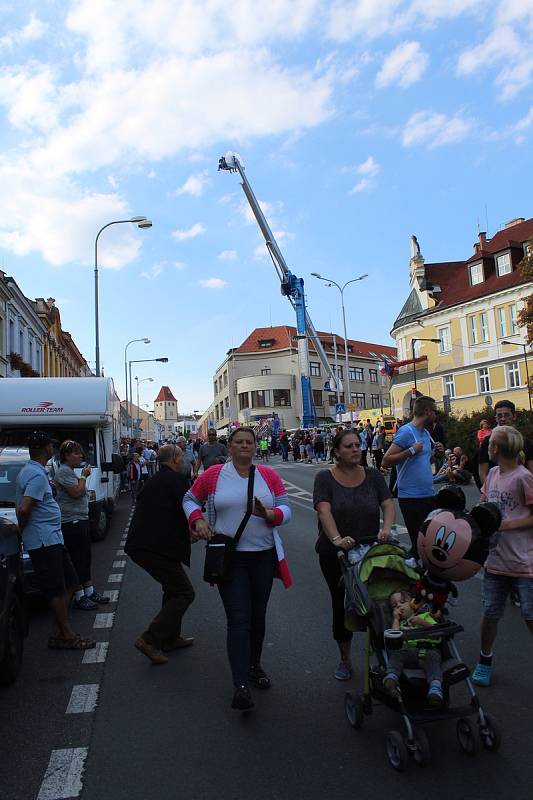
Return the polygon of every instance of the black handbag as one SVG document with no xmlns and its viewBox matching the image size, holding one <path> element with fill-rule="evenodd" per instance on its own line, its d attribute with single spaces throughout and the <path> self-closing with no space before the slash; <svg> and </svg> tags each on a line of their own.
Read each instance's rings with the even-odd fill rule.
<svg viewBox="0 0 533 800">
<path fill-rule="evenodd" d="M 206 551 L 203 576 L 203 580 L 211 584 L 231 581 L 234 576 L 234 559 L 236 548 L 252 513 L 253 507 L 253 494 L 255 466 L 251 465 L 249 474 L 247 494 L 247 510 L 233 538 L 222 534 L 215 534 L 206 544 Z"/>
</svg>

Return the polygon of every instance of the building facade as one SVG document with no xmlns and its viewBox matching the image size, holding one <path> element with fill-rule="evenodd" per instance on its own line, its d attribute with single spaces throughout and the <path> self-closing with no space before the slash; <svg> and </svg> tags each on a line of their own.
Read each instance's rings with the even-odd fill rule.
<svg viewBox="0 0 533 800">
<path fill-rule="evenodd" d="M 4 273 L 0 271 L 0 377 L 6 377 L 9 369 L 9 361 L 7 345 L 7 304 L 10 299 L 10 295 L 5 283 L 5 277 Z"/>
<path fill-rule="evenodd" d="M 298 368 L 297 330 L 290 325 L 255 329 L 240 346 L 229 351 L 226 358 L 216 371 L 213 380 L 214 401 L 211 407 L 202 417 L 202 426 L 214 425 L 221 433 L 233 423 L 252 424 L 265 417 L 277 415 L 282 428 L 300 428 L 301 405 L 301 383 Z M 380 408 L 387 414 L 389 405 L 388 389 L 383 385 L 380 371 L 384 358 L 391 359 L 396 357 L 396 349 L 385 345 L 371 344 L 348 339 L 348 352 L 351 401 L 357 418 L 357 409 Z M 343 391 L 337 396 L 334 387 L 330 387 L 314 345 L 309 341 L 309 364 L 314 408 L 318 423 L 334 422 L 336 418 L 336 403 L 349 403 Z M 317 332 L 333 371 L 346 387 L 344 339 L 336 334 Z"/>
<path fill-rule="evenodd" d="M 43 377 L 90 377 L 92 373 L 85 359 L 78 349 L 70 333 L 62 329 L 60 312 L 56 306 L 54 298 L 37 298 L 33 304 L 37 313 L 45 328 L 45 334 L 43 338 Z"/>
<path fill-rule="evenodd" d="M 391 396 L 395 415 L 400 417 L 409 415 L 412 396 L 424 394 L 434 397 L 441 406 L 455 414 L 468 413 L 491 405 L 503 397 L 511 399 L 518 407 L 529 408 L 527 349 L 524 329 L 519 326 L 518 316 L 532 290 L 531 282 L 525 280 L 518 266 L 528 251 L 533 234 L 533 220 L 520 218 L 510 222 L 490 239 L 482 232 L 471 256 L 463 262 L 425 263 L 415 236 L 411 240 L 410 277 L 411 291 L 391 331 L 397 345 L 399 366 L 392 380 Z"/>
<path fill-rule="evenodd" d="M 4 333 L 7 363 L 5 373 L 5 377 L 35 377 L 43 375 L 43 342 L 46 332 L 46 328 L 36 311 L 33 303 L 23 293 L 13 277 L 7 276 L 2 273 L 0 277 L 8 296 L 5 302 Z"/>
</svg>

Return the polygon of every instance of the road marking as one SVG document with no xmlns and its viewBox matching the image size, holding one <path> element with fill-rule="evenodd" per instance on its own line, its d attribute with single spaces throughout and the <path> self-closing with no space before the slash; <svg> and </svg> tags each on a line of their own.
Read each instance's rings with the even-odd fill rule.
<svg viewBox="0 0 533 800">
<path fill-rule="evenodd" d="M 52 750 L 47 769 L 36 800 L 65 800 L 79 796 L 82 790 L 82 782 L 81 778 L 88 753 L 88 748 L 73 748 Z"/>
<path fill-rule="evenodd" d="M 115 568 L 117 569 L 124 568 L 126 565 L 126 561 L 124 560 L 115 560 L 112 565 L 114 569 Z"/>
<path fill-rule="evenodd" d="M 294 484 L 284 480 L 283 482 L 286 489 L 289 497 L 297 497 L 312 502 L 312 493 L 305 489 Z"/>
<path fill-rule="evenodd" d="M 71 695 L 66 712 L 67 714 L 90 713 L 95 710 L 98 698 L 99 684 L 87 684 L 83 685 L 77 685 L 73 686 Z"/>
<path fill-rule="evenodd" d="M 119 595 L 120 593 L 118 589 L 114 590 L 105 590 L 103 593 L 104 596 L 109 598 L 110 602 L 110 603 L 114 603 L 118 602 Z"/>
<path fill-rule="evenodd" d="M 108 582 L 113 583 L 118 583 L 122 582 L 123 578 L 123 573 L 111 573 L 108 578 Z"/>
<path fill-rule="evenodd" d="M 118 549 L 116 552 L 116 556 L 124 556 L 125 554 L 125 553 L 124 549 Z"/>
<path fill-rule="evenodd" d="M 107 613 L 97 613 L 95 617 L 93 628 L 112 628 L 114 621 L 114 612 L 109 612 Z"/>
<path fill-rule="evenodd" d="M 83 664 L 104 663 L 106 660 L 109 644 L 109 642 L 97 642 L 95 649 L 85 650 L 82 662 Z"/>
</svg>

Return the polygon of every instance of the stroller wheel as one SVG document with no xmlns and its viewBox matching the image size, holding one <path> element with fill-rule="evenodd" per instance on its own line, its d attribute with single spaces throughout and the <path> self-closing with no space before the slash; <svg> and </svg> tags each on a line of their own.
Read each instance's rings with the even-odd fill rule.
<svg viewBox="0 0 533 800">
<path fill-rule="evenodd" d="M 474 755 L 479 750 L 479 734 L 476 726 L 470 718 L 461 718 L 457 720 L 456 729 L 457 738 L 460 746 L 465 754 L 470 755 Z"/>
<path fill-rule="evenodd" d="M 386 738 L 386 750 L 388 759 L 391 766 L 398 771 L 404 771 L 407 763 L 408 757 L 407 749 L 402 736 L 398 731 L 393 730 L 388 732 Z"/>
<path fill-rule="evenodd" d="M 421 728 L 414 728 L 413 731 L 414 747 L 412 753 L 415 762 L 420 766 L 427 766 L 431 761 L 431 751 L 429 741 L 425 731 Z"/>
<path fill-rule="evenodd" d="M 482 745 L 489 751 L 495 752 L 499 749 L 501 742 L 501 731 L 499 725 L 495 719 L 491 714 L 484 713 L 485 725 L 479 725 L 479 732 Z"/>
<path fill-rule="evenodd" d="M 359 694 L 349 692 L 345 694 L 344 704 L 346 717 L 349 723 L 354 729 L 358 729 L 362 727 L 364 716 L 363 702 Z"/>
</svg>

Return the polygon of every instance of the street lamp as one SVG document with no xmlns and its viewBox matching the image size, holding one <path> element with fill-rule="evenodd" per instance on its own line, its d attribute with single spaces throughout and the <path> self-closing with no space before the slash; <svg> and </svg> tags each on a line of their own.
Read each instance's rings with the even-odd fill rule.
<svg viewBox="0 0 533 800">
<path fill-rule="evenodd" d="M 128 382 L 127 359 L 127 350 L 130 344 L 137 342 L 143 342 L 146 344 L 150 343 L 150 338 L 141 338 L 129 341 L 126 345 L 124 352 L 125 381 L 126 409 L 130 421 L 128 425 L 128 429 L 130 432 L 130 438 L 132 438 L 133 430 L 133 426 L 131 422 L 132 409 L 131 386 L 130 388 L 129 405 L 128 402 Z"/>
<path fill-rule="evenodd" d="M 349 369 L 349 362 L 347 336 L 345 311 L 344 300 L 344 290 L 349 284 L 360 281 L 368 277 L 367 273 L 363 274 L 356 278 L 346 282 L 342 287 L 332 279 L 324 277 L 318 273 L 311 273 L 312 276 L 325 282 L 329 286 L 333 285 L 339 290 L 341 297 L 341 304 L 344 332 L 345 354 L 346 384 L 345 401 L 347 396 L 347 401 L 351 406 L 351 389 Z M 350 408 L 350 422 L 353 427 L 353 412 Z M 338 382 L 338 373 L 336 377 Z"/>
<path fill-rule="evenodd" d="M 132 380 L 131 365 L 134 363 L 140 363 L 153 362 L 168 363 L 169 360 L 168 357 L 161 357 L 159 358 L 133 360 L 128 361 L 129 384 L 130 398 L 130 403 L 132 398 Z"/>
<path fill-rule="evenodd" d="M 415 400 L 417 395 L 417 380 L 416 373 L 415 350 L 415 342 L 419 341 L 430 342 L 440 344 L 441 340 L 434 338 L 420 338 L 416 337 L 411 340 L 412 360 L 413 360 L 414 386 Z"/>
<path fill-rule="evenodd" d="M 136 224 L 138 228 L 145 229 L 152 227 L 152 222 L 143 216 L 135 216 L 128 219 L 112 221 L 103 226 L 98 232 L 95 239 L 95 256 L 94 279 L 95 305 L 95 344 L 96 366 L 95 364 L 96 377 L 100 377 L 100 357 L 99 334 L 99 298 L 98 275 L 98 240 L 102 232 L 107 228 L 113 225 L 119 224 L 130 223 Z"/>
<path fill-rule="evenodd" d="M 150 377 L 139 380 L 139 376 L 135 376 L 137 397 L 137 433 L 139 433 L 140 425 L 140 421 L 139 412 L 140 408 L 139 399 L 139 384 L 146 381 L 153 382 L 154 378 Z"/>
<path fill-rule="evenodd" d="M 514 342 L 507 340 L 502 340 L 502 344 L 513 345 L 522 347 L 524 352 L 524 359 L 526 372 L 527 386 L 528 395 L 529 403 L 529 408 L 532 412 L 532 401 L 530 387 L 530 381 L 528 365 L 527 353 L 527 349 L 528 345 L 522 342 Z"/>
</svg>

